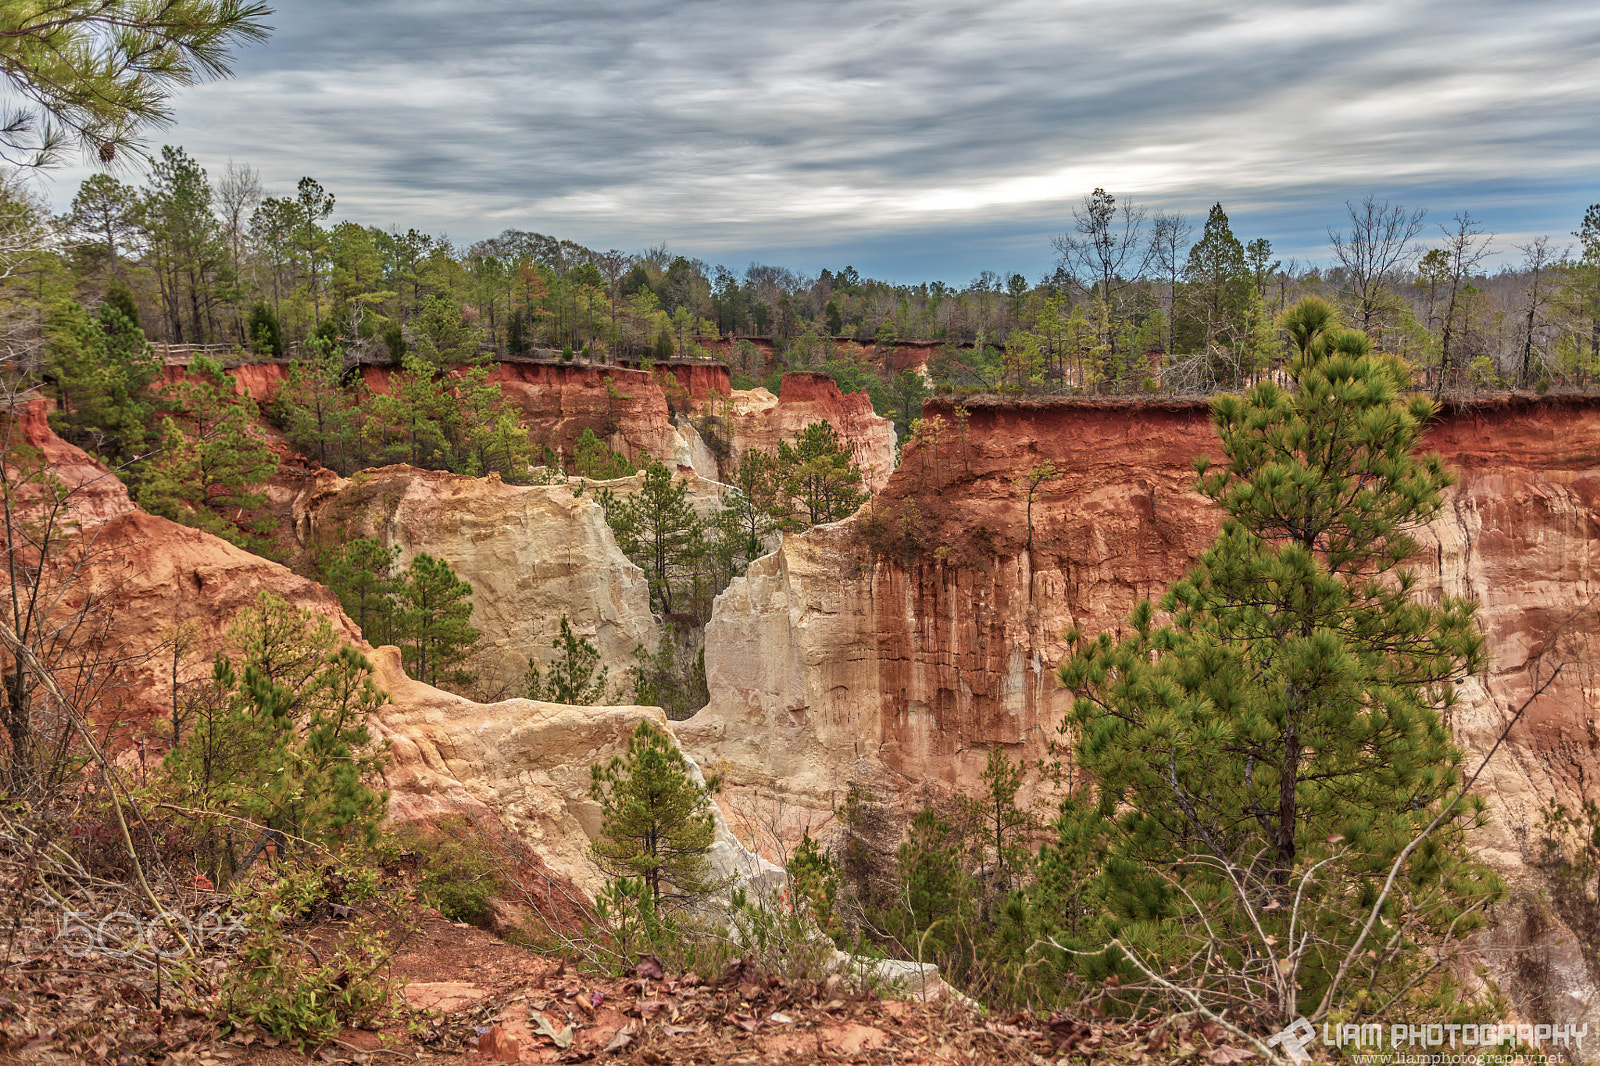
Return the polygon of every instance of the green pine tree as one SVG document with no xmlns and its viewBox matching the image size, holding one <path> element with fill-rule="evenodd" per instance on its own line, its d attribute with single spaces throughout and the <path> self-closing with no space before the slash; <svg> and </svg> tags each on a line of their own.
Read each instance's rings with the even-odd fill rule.
<svg viewBox="0 0 1600 1066">
<path fill-rule="evenodd" d="M 530 656 L 526 678 L 526 698 L 574 706 L 595 706 L 605 701 L 609 668 L 599 665 L 599 653 L 592 642 L 573 635 L 567 616 L 562 615 L 559 632 L 550 645 L 560 653 L 543 673 Z"/>
<path fill-rule="evenodd" d="M 285 434 L 300 454 L 315 458 L 323 466 L 343 474 L 351 473 L 359 450 L 357 438 L 358 399 L 356 395 L 343 386 L 344 355 L 336 343 L 314 335 L 305 344 L 309 357 L 290 365 L 288 379 L 273 402 L 283 418 Z"/>
<path fill-rule="evenodd" d="M 590 847 L 595 862 L 609 878 L 641 878 L 655 901 L 689 902 L 721 887 L 722 882 L 712 876 L 708 854 L 714 839 L 714 818 L 708 789 L 691 779 L 687 762 L 668 735 L 644 719 L 630 738 L 626 754 L 592 767 L 590 796 L 602 805 L 602 830 Z"/>
<path fill-rule="evenodd" d="M 137 311 L 124 285 L 113 285 L 95 317 L 74 302 L 53 311 L 46 323 L 47 359 L 55 385 L 57 408 L 50 419 L 53 426 L 68 439 L 113 462 L 127 462 L 140 455 L 153 440 L 150 423 L 155 404 L 149 387 L 161 376 L 161 363 L 138 325 Z"/>
<path fill-rule="evenodd" d="M 429 684 L 460 687 L 472 684 L 473 677 L 464 665 L 476 650 L 480 634 L 471 624 L 473 586 L 456 575 L 449 563 L 425 553 L 417 554 L 400 577 L 397 596 L 400 613 L 402 659 L 407 675 Z"/>
<path fill-rule="evenodd" d="M 1161 626 L 1149 601 L 1137 605 L 1122 636 L 1067 634 L 1072 650 L 1058 677 L 1075 695 L 1076 762 L 1095 783 L 1112 842 L 1104 878 L 1113 931 L 1136 935 L 1163 966 L 1193 945 L 1162 932 L 1202 907 L 1212 923 L 1247 921 L 1238 909 L 1252 896 L 1265 923 L 1280 923 L 1291 909 L 1260 911 L 1318 863 L 1318 887 L 1299 920 L 1314 932 L 1283 1010 L 1313 1014 L 1344 946 L 1350 943 L 1390 864 L 1433 818 L 1461 781 L 1461 757 L 1439 715 L 1452 701 L 1452 684 L 1485 661 L 1470 602 L 1420 599 L 1405 563 L 1418 552 L 1410 531 L 1437 513 L 1450 478 L 1438 457 L 1412 454 L 1435 405 L 1421 397 L 1399 398 L 1409 378 L 1399 360 L 1370 354 L 1364 334 L 1338 329 L 1328 304 L 1309 298 L 1287 311 L 1283 323 L 1294 345 L 1291 391 L 1268 381 L 1211 405 L 1225 460 L 1214 468 L 1201 459 L 1199 489 L 1227 515 L 1218 539 L 1161 601 L 1172 622 Z M 1482 803 L 1467 802 L 1412 856 L 1385 915 L 1393 940 L 1373 965 L 1372 988 L 1400 988 L 1424 953 L 1400 949 L 1473 926 L 1472 911 L 1497 897 L 1498 881 L 1469 857 L 1462 835 L 1482 814 Z"/>
<path fill-rule="evenodd" d="M 372 538 L 357 538 L 326 559 L 322 566 L 322 579 L 337 596 L 347 616 L 358 624 L 364 640 L 374 646 L 396 643 L 400 638 L 398 627 L 400 620 L 396 600 L 401 584 L 395 576 L 399 548 L 384 546 Z"/>
<path fill-rule="evenodd" d="M 806 425 L 794 446 L 780 441 L 777 463 L 782 483 L 795 505 L 795 510 L 807 524 L 814 525 L 836 521 L 851 515 L 871 494 L 860 488 L 864 476 L 849 447 L 840 437 L 830 422 L 820 420 Z"/>
<path fill-rule="evenodd" d="M 262 827 L 287 834 L 293 848 L 303 841 L 326 845 L 354 839 L 372 842 L 387 805 L 387 793 L 379 790 L 387 743 L 377 744 L 366 721 L 388 698 L 371 681 L 371 665 L 355 649 L 340 643 L 329 622 L 264 591 L 229 627 L 229 643 L 240 650 L 237 660 L 218 655 L 209 683 L 186 693 L 177 716 L 175 745 L 164 762 L 168 785 L 195 821 L 201 859 L 213 879 L 229 876 L 241 854 Z"/>
<path fill-rule="evenodd" d="M 644 571 L 650 586 L 652 605 L 663 614 L 673 614 L 676 603 L 678 578 L 685 569 L 690 568 L 704 548 L 704 524 L 689 504 L 687 483 L 674 477 L 663 463 L 653 462 L 647 466 L 641 491 L 631 498 L 605 497 L 607 520 L 621 550 Z"/>
<path fill-rule="evenodd" d="M 195 357 L 184 378 L 160 391 L 160 404 L 167 412 L 161 423 L 161 448 L 146 466 L 137 498 L 146 511 L 207 530 L 242 546 L 254 549 L 263 547 L 254 529 L 244 525 L 248 512 L 264 505 L 266 497 L 261 485 L 275 473 L 279 461 L 256 430 L 257 407 L 249 397 L 236 395 L 234 378 L 219 364 L 202 355 Z"/>
<path fill-rule="evenodd" d="M 574 446 L 571 472 L 576 475 L 594 480 L 611 480 L 630 476 L 637 472 L 637 467 L 624 456 L 611 448 L 589 428 L 585 428 Z"/>
<path fill-rule="evenodd" d="M 1226 214 L 1219 202 L 1211 209 L 1201 238 L 1190 250 L 1184 271 L 1183 310 L 1178 344 L 1192 351 L 1203 350 L 1232 342 L 1241 332 L 1252 286 L 1244 249 L 1232 231 Z"/>
</svg>

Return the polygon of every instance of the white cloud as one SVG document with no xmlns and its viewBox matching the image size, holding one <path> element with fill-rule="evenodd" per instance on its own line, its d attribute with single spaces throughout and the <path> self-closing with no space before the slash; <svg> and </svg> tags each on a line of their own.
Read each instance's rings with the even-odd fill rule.
<svg viewBox="0 0 1600 1066">
<path fill-rule="evenodd" d="M 744 249 L 799 250 L 840 263 L 861 246 L 892 262 L 896 243 L 908 249 L 903 276 L 973 274 L 979 266 L 1039 268 L 1049 256 L 1043 235 L 1061 227 L 1075 201 L 1097 184 L 1151 203 L 1201 211 L 1213 200 L 1316 241 L 1347 200 L 1370 192 L 1493 216 L 1497 204 L 1516 204 L 1517 229 L 1570 229 L 1600 158 L 1592 117 L 1600 111 L 1600 11 L 1593 4 L 1440 0 L 1284 3 L 1164 0 L 1134 6 L 1060 0 L 834 0 L 760 4 L 730 0 L 615 0 L 585 5 L 279 0 L 274 40 L 244 57 L 236 80 L 190 91 L 166 140 L 183 144 L 215 172 L 229 157 L 256 165 L 279 191 L 309 173 L 338 195 L 341 213 L 371 224 L 416 226 L 470 241 L 515 224 L 602 246 L 636 247 L 659 239 L 737 260 Z M 974 260 L 1002 251 L 1023 257 L 1013 264 Z"/>
</svg>

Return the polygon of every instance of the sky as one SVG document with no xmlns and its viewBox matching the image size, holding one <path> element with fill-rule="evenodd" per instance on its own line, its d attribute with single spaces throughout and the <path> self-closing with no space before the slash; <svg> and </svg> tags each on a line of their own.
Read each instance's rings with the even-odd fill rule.
<svg viewBox="0 0 1600 1066">
<path fill-rule="evenodd" d="M 269 193 L 287 194 L 308 174 L 338 198 L 334 218 L 448 234 L 460 247 L 511 227 L 631 252 L 664 242 L 675 252 L 741 270 L 754 260 L 811 272 L 848 265 L 888 281 L 965 283 L 985 269 L 1039 278 L 1055 265 L 1050 238 L 1073 228 L 1073 209 L 1097 186 L 1144 209 L 1182 212 L 1199 227 L 1212 203 L 1221 201 L 1240 240 L 1268 237 L 1278 258 L 1326 264 L 1329 228 L 1344 223 L 1346 202 L 1367 196 L 1428 210 L 1427 240 L 1462 210 L 1481 220 L 1505 263 L 1532 235 L 1551 234 L 1560 248 L 1600 194 L 1600 5 L 1591 0 L 1273 0 L 1149 0 L 1136 4 L 1092 0 L 788 0 L 595 0 L 563 4 L 436 0 L 273 0 L 272 38 L 239 54 L 233 79 L 191 87 L 176 101 L 176 123 L 147 142 L 181 144 L 217 178 L 229 161 L 258 168 Z M 50 196 L 63 208 L 88 170 L 68 165 L 54 176 Z"/>
</svg>

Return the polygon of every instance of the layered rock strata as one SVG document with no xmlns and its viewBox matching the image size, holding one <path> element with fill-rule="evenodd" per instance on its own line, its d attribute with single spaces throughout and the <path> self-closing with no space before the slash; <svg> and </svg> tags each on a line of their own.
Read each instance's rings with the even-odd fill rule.
<svg viewBox="0 0 1600 1066">
<path fill-rule="evenodd" d="M 1095 632 L 1117 626 L 1137 598 L 1155 597 L 1193 562 L 1218 529 L 1218 512 L 1192 489 L 1192 458 L 1217 452 L 1204 405 L 975 405 L 964 437 L 951 433 L 937 451 L 912 449 L 872 508 L 847 521 L 789 538 L 723 594 L 707 632 L 707 667 L 713 704 L 680 729 L 691 751 L 732 766 L 729 781 L 780 791 L 821 816 L 853 782 L 914 801 L 929 789 L 970 787 L 992 744 L 1032 758 L 1043 753 L 1068 705 L 1052 678 L 1069 627 Z M 1469 682 L 1454 723 L 1465 746 L 1487 750 L 1493 725 L 1528 692 L 1530 660 L 1569 661 L 1560 679 L 1514 731 L 1512 750 L 1492 764 L 1484 780 L 1500 811 L 1497 830 L 1482 840 L 1505 869 L 1515 864 L 1545 795 L 1585 785 L 1597 771 L 1594 679 L 1582 662 L 1597 660 L 1594 584 L 1600 560 L 1600 406 L 1510 401 L 1462 408 L 1444 416 L 1427 438 L 1460 475 L 1439 517 L 1420 533 L 1426 548 L 1415 564 L 1424 587 L 1475 597 L 1493 659 L 1487 675 Z M 1031 518 L 1016 478 L 1045 460 L 1061 471 L 1036 494 Z"/>
</svg>

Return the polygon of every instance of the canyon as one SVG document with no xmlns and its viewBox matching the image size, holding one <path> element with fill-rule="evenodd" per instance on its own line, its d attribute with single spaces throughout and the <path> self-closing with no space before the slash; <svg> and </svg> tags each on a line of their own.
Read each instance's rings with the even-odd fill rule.
<svg viewBox="0 0 1600 1066">
<path fill-rule="evenodd" d="M 833 812 L 851 795 L 871 795 L 894 822 L 973 786 L 993 746 L 1030 761 L 1047 756 L 1069 702 L 1054 680 L 1067 629 L 1114 630 L 1137 600 L 1156 596 L 1189 566 L 1219 529 L 1216 509 L 1193 490 L 1193 458 L 1218 453 L 1206 406 L 1200 402 L 930 401 L 923 414 L 935 427 L 893 461 L 893 430 L 821 375 L 788 375 L 780 393 L 723 391 L 727 377 L 617 376 L 616 386 L 646 408 L 618 421 L 602 376 L 612 368 L 571 368 L 558 378 L 507 365 L 535 439 L 564 443 L 596 425 L 633 447 L 683 445 L 678 466 L 703 501 L 740 448 L 771 447 L 813 417 L 829 417 L 859 454 L 879 459 L 874 498 L 850 519 L 784 537 L 719 596 L 704 636 L 710 705 L 671 728 L 684 751 L 721 778 L 724 864 L 752 863 L 746 851 L 838 831 Z M 1600 661 L 1600 403 L 1587 398 L 1506 397 L 1446 409 L 1424 441 L 1457 473 L 1440 515 L 1420 532 L 1419 594 L 1473 597 L 1492 657 L 1486 672 L 1467 681 L 1449 722 L 1473 766 L 1494 747 L 1509 719 L 1558 665 L 1561 672 L 1519 719 L 1477 783 L 1493 814 L 1473 844 L 1514 889 L 1477 944 L 1490 974 L 1517 1003 L 1547 1003 L 1556 1023 L 1599 1021 L 1595 978 L 1580 940 L 1552 908 L 1534 855 L 1544 805 L 1592 796 L 1600 766 L 1595 662 Z M 639 571 L 621 555 L 589 493 L 390 467 L 346 479 L 314 470 L 283 495 L 294 539 L 307 547 L 361 534 L 449 559 L 477 588 L 474 617 L 506 669 L 548 639 L 563 612 L 614 661 L 657 632 Z M 573 891 L 596 886 L 583 853 L 595 816 L 586 793 L 588 763 L 611 755 L 646 708 L 559 708 L 518 699 L 481 704 L 405 679 L 391 650 L 369 650 L 391 699 L 378 727 L 395 745 L 390 784 L 396 816 L 426 818 L 464 807 L 501 819 Z M 23 424 L 63 478 L 85 486 L 83 515 L 120 559 L 129 641 L 155 645 L 161 632 L 192 618 L 219 640 L 231 615 L 265 588 L 333 619 L 350 639 L 359 639 L 326 589 L 197 531 L 142 514 L 30 411 Z M 125 699 L 155 716 L 171 688 L 154 665 L 129 675 Z M 719 419 L 725 454 L 697 457 L 680 421 Z M 1043 463 L 1055 464 L 1030 503 L 1019 479 Z M 701 405 L 674 413 L 670 392 Z"/>
</svg>

